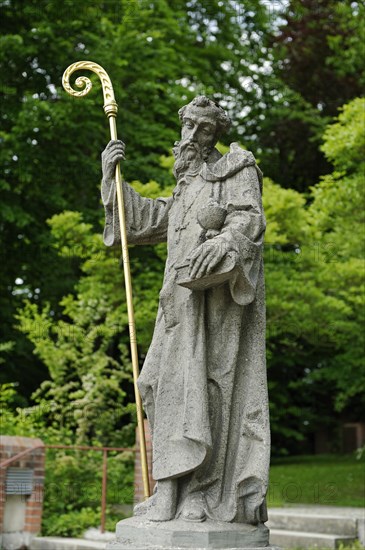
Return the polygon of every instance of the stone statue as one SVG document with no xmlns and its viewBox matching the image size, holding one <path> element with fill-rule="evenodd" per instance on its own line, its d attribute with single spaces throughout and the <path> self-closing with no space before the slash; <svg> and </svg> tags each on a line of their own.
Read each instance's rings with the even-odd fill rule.
<svg viewBox="0 0 365 550">
<path fill-rule="evenodd" d="M 167 522 L 178 519 L 187 522 L 226 522 L 260 527 L 267 519 L 265 498 L 268 481 L 270 438 L 265 357 L 265 310 L 263 264 L 262 258 L 265 221 L 262 205 L 262 175 L 251 153 L 232 143 L 229 152 L 222 156 L 214 146 L 231 125 L 224 110 L 205 96 L 200 96 L 178 111 L 182 125 L 181 140 L 174 146 L 176 186 L 172 197 L 154 200 L 142 197 L 124 182 L 124 189 L 129 243 L 152 244 L 168 241 L 168 256 L 153 338 L 138 383 L 151 430 L 153 445 L 153 476 L 158 488 L 149 500 L 136 506 L 135 515 L 149 522 Z M 111 140 L 102 155 L 103 171 L 102 197 L 106 215 L 104 243 L 111 247 L 120 240 L 114 175 L 116 164 L 124 158 L 124 143 Z"/>
</svg>

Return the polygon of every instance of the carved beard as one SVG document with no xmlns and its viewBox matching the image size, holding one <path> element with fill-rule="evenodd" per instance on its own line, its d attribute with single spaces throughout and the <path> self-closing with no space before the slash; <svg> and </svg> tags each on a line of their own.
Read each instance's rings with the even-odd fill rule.
<svg viewBox="0 0 365 550">
<path fill-rule="evenodd" d="M 202 148 L 195 142 L 188 140 L 182 140 L 184 141 L 176 142 L 173 151 L 175 158 L 174 170 L 173 171 L 176 178 L 178 180 L 187 173 L 193 173 L 199 170 L 205 160 L 206 161 L 212 149 L 207 147 Z"/>
</svg>

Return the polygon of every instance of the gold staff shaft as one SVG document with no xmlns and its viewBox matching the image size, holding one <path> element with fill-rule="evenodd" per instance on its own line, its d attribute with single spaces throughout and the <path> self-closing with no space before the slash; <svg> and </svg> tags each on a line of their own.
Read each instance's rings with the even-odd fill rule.
<svg viewBox="0 0 365 550">
<path fill-rule="evenodd" d="M 144 497 L 148 498 L 150 493 L 148 469 L 143 412 L 141 399 L 137 384 L 139 373 L 138 356 L 135 324 L 133 302 L 129 255 L 127 237 L 125 212 L 122 179 L 119 163 L 116 168 L 115 176 L 121 240 L 128 317 L 131 355 L 132 363 L 139 439 L 140 443 L 142 474 L 143 479 Z M 111 139 L 116 141 L 117 137 L 116 118 L 118 109 L 111 81 L 104 69 L 99 65 L 95 63 L 87 61 L 81 61 L 73 64 L 68 67 L 64 73 L 62 81 L 64 89 L 70 94 L 76 97 L 81 97 L 87 94 L 90 90 L 92 86 L 91 81 L 86 77 L 80 77 L 76 79 L 75 84 L 80 88 L 84 88 L 80 91 L 76 91 L 69 85 L 69 78 L 75 71 L 87 69 L 97 74 L 101 80 L 104 98 L 104 111 L 108 118 L 109 122 Z"/>
</svg>

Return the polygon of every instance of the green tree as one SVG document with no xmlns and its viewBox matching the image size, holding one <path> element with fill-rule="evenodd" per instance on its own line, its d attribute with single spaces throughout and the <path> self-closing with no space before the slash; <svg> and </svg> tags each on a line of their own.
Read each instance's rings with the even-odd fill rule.
<svg viewBox="0 0 365 550">
<path fill-rule="evenodd" d="M 311 450 L 307 440 L 321 427 L 334 430 L 341 417 L 357 420 L 364 405 L 364 391 L 365 379 L 362 367 L 362 357 L 364 342 L 362 327 L 364 322 L 363 280 L 364 262 L 362 237 L 364 202 L 362 190 L 364 167 L 363 155 L 364 145 L 364 99 L 357 99 L 344 107 L 338 121 L 327 128 L 324 137 L 323 151 L 336 170 L 312 189 L 308 207 L 303 196 L 293 190 L 285 190 L 267 180 L 264 193 L 264 203 L 268 219 L 265 259 L 267 291 L 268 331 L 267 337 L 269 386 L 271 391 L 272 409 L 273 442 L 275 451 L 286 450 Z"/>
<path fill-rule="evenodd" d="M 365 78 L 363 59 L 364 5 L 348 0 L 290 0 L 280 14 L 281 24 L 275 26 L 271 35 L 266 34 L 268 57 L 271 62 L 271 71 L 259 83 L 263 92 L 261 121 L 257 128 L 258 142 L 263 170 L 275 181 L 286 187 L 294 188 L 300 191 L 306 191 L 318 181 L 319 177 L 330 170 L 330 165 L 320 149 L 322 136 L 326 126 L 336 114 L 340 106 L 361 94 L 364 88 Z"/>
<path fill-rule="evenodd" d="M 333 173 L 324 177 L 318 186 L 313 189 L 313 201 L 310 210 L 314 232 L 321 235 L 322 246 L 330 252 L 331 262 L 321 265 L 320 274 L 321 284 L 328 294 L 342 303 L 342 311 L 331 319 L 335 335 L 333 352 L 322 364 L 320 370 L 316 374 L 316 379 L 332 381 L 335 386 L 335 408 L 355 419 L 360 415 L 364 405 L 365 379 L 362 362 L 364 343 L 363 327 L 364 323 L 364 249 L 363 234 L 365 203 L 363 190 L 365 167 L 364 155 L 365 151 L 365 99 L 357 98 L 343 107 L 337 121 L 326 129 L 322 150 L 334 167 Z"/>
<path fill-rule="evenodd" d="M 19 327 L 33 343 L 35 353 L 48 368 L 50 379 L 43 382 L 34 397 L 42 414 L 44 424 L 62 429 L 66 428 L 75 433 L 77 442 L 110 445 L 134 445 L 134 405 L 129 403 L 134 402 L 129 354 L 128 320 L 119 251 L 106 248 L 102 242 L 101 231 L 95 233 L 91 225 L 84 222 L 80 213 L 67 211 L 52 217 L 50 224 L 56 250 L 65 263 L 77 258 L 80 263 L 81 276 L 75 287 L 74 292 L 63 297 L 59 303 L 62 317 L 56 316 L 49 303 L 40 309 L 37 304 L 28 301 L 19 315 Z M 159 289 L 162 283 L 166 246 L 161 245 L 154 247 L 131 247 L 131 267 L 135 300 L 137 332 L 141 362 L 147 351 L 157 310 Z M 151 196 L 161 196 L 161 188 L 154 182 L 144 185 L 135 181 L 134 186 L 142 193 Z"/>
<path fill-rule="evenodd" d="M 14 328 L 14 313 L 25 297 L 40 303 L 46 297 L 53 298 L 55 308 L 59 299 L 76 280 L 78 273 L 77 265 L 59 261 L 51 246 L 46 219 L 67 207 L 83 209 L 89 219 L 96 220 L 94 204 L 99 174 L 97 165 L 102 131 L 102 114 L 96 106 L 94 97 L 87 101 L 83 111 L 78 114 L 78 131 L 74 132 L 74 105 L 61 97 L 59 85 L 61 74 L 71 59 L 84 58 L 89 51 L 96 55 L 100 13 L 96 4 L 83 4 L 82 14 L 76 15 L 77 4 L 66 2 L 61 6 L 55 2 L 26 2 L 12 1 L 2 3 L 2 28 L 0 65 L 3 82 L 1 88 L 2 149 L 0 155 L 3 171 L 0 182 L 1 202 L 0 213 L 3 245 L 1 267 L 1 323 L 4 339 L 14 342 L 13 352 L 7 355 L 1 376 L 2 380 L 19 380 L 21 393 L 28 395 L 47 374 L 41 362 L 36 361 L 27 342 Z"/>
</svg>

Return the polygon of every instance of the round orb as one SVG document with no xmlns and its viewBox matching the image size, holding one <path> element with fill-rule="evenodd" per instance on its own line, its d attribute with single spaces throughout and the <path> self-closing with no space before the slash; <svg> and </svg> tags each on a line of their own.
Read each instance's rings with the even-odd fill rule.
<svg viewBox="0 0 365 550">
<path fill-rule="evenodd" d="M 220 230 L 224 223 L 227 213 L 226 209 L 222 207 L 217 204 L 209 204 L 204 207 L 198 212 L 197 217 L 199 223 L 203 229 L 208 230 Z"/>
</svg>

